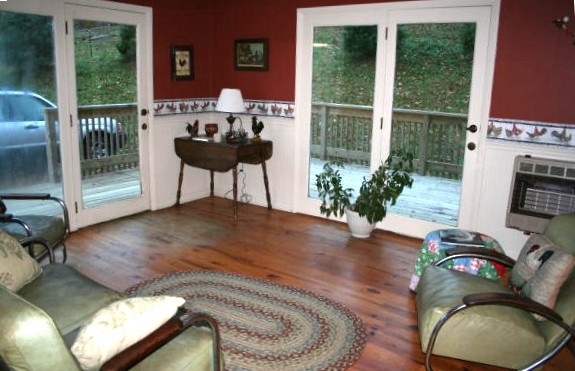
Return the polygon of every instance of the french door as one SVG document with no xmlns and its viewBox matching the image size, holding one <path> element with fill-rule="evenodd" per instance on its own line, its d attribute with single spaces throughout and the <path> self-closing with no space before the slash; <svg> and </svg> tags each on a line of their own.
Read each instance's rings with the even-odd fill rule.
<svg viewBox="0 0 575 371">
<path fill-rule="evenodd" d="M 494 31 L 493 19 L 498 10 L 497 4 L 457 7 L 456 3 L 436 2 L 442 7 L 433 8 L 434 2 L 410 2 L 403 10 L 400 3 L 392 5 L 347 7 L 345 13 L 339 8 L 301 10 L 298 14 L 298 68 L 296 102 L 298 125 L 297 134 L 299 146 L 298 151 L 295 210 L 314 215 L 320 214 L 315 185 L 315 175 L 326 161 L 337 160 L 346 163 L 342 171 L 346 187 L 358 190 L 363 177 L 369 174 L 394 151 L 400 149 L 415 154 L 414 187 L 405 191 L 378 227 L 404 234 L 422 237 L 431 229 L 446 227 L 473 228 L 476 185 L 480 182 L 479 173 L 483 137 L 489 109 L 485 92 L 489 91 L 494 56 L 493 46 L 489 41 Z M 358 57 L 354 43 L 368 43 L 361 46 Z"/>
<path fill-rule="evenodd" d="M 5 49 L 0 52 L 0 75 L 6 74 L 0 94 L 0 125 L 10 135 L 1 134 L 0 146 L 5 172 L 1 179 L 0 190 L 7 192 L 45 192 L 64 199 L 69 209 L 72 229 L 150 209 L 150 202 L 147 128 L 152 118 L 147 112 L 153 101 L 151 47 L 151 8 L 116 3 L 84 0 L 64 1 L 27 0 L 19 2 L 6 2 L 0 8 L 0 44 Z M 14 213 L 35 213 L 28 206 L 10 206 Z"/>
<path fill-rule="evenodd" d="M 66 5 L 68 66 L 72 66 L 69 89 L 76 93 L 71 95 L 72 136 L 76 138 L 72 165 L 75 182 L 75 204 L 78 226 L 86 225 L 137 212 L 149 208 L 147 129 L 151 118 L 148 114 L 147 102 L 151 102 L 149 76 L 151 76 L 148 43 L 143 41 L 149 40 L 149 20 L 146 14 L 135 11 L 79 5 Z"/>
</svg>

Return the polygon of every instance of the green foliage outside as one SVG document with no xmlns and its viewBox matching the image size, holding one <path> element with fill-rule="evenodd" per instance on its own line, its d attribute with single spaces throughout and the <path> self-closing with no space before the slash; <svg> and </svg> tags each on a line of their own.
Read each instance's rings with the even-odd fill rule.
<svg viewBox="0 0 575 371">
<path fill-rule="evenodd" d="M 475 28 L 474 24 L 410 24 L 399 26 L 396 59 L 396 74 L 394 90 L 394 107 L 399 108 L 458 113 L 467 113 L 469 102 L 469 94 L 474 43 Z M 377 26 L 349 26 L 347 27 L 324 27 L 316 28 L 314 38 L 313 101 L 335 103 L 365 105 L 371 106 L 375 83 L 377 32 Z"/>
<path fill-rule="evenodd" d="M 344 35 L 345 27 L 322 27 L 315 30 L 314 41 L 312 97 L 312 102 L 338 103 L 373 106 L 373 101 L 375 63 L 374 58 L 358 53 L 361 47 L 353 48 L 354 52 L 346 53 Z"/>
<path fill-rule="evenodd" d="M 0 11 L 0 89 L 7 89 L 33 91 L 38 93 L 55 102 L 55 84 L 54 61 L 53 38 L 51 18 L 45 16 L 31 15 L 26 15 Z"/>
<path fill-rule="evenodd" d="M 84 105 L 135 102 L 137 97 L 136 62 L 136 43 L 135 26 L 125 26 L 87 21 L 75 21 L 76 78 L 78 105 Z M 56 103 L 56 92 L 54 50 L 54 42 L 51 17 L 4 12 L 0 12 L 0 85 L 0 89 L 22 90 L 35 92 Z"/>
<path fill-rule="evenodd" d="M 135 44 L 135 27 L 104 24 L 94 28 L 78 29 L 75 36 L 77 85 L 78 105 L 84 105 L 119 103 L 129 103 L 137 101 L 136 61 Z"/>
</svg>

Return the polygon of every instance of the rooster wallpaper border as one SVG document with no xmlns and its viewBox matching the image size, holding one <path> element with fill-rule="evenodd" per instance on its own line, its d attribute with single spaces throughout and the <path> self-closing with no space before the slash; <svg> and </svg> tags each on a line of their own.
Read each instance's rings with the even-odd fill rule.
<svg viewBox="0 0 575 371">
<path fill-rule="evenodd" d="M 513 119 L 490 118 L 488 122 L 487 139 L 491 140 L 548 145 L 571 148 L 575 148 L 575 143 L 573 139 L 575 132 L 575 123 L 571 124 L 550 123 L 544 122 Z M 192 114 L 213 112 L 218 98 L 198 98 L 196 99 L 168 100 L 159 100 L 154 102 L 154 116 L 162 116 L 184 114 Z M 246 114 L 294 119 L 295 102 L 251 100 L 244 100 L 246 107 Z"/>
<path fill-rule="evenodd" d="M 575 125 L 560 124 L 535 121 L 508 119 L 491 118 L 488 123 L 487 134 L 488 139 L 537 144 L 558 146 L 563 147 L 575 147 L 575 145 L 572 140 L 575 132 Z"/>
<path fill-rule="evenodd" d="M 158 116 L 200 113 L 215 112 L 215 108 L 218 98 L 199 98 L 195 99 L 169 100 L 160 100 L 154 102 L 154 115 Z M 289 118 L 294 118 L 294 111 L 295 107 L 293 102 L 266 101 L 260 100 L 248 100 L 244 99 L 246 110 L 245 114 L 253 114 Z"/>
</svg>

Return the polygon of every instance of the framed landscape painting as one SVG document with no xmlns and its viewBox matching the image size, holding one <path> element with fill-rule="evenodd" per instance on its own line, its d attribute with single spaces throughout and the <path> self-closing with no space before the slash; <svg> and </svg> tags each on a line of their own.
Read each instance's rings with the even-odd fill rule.
<svg viewBox="0 0 575 371">
<path fill-rule="evenodd" d="M 234 57 L 234 66 L 236 70 L 268 71 L 268 39 L 240 39 L 235 40 Z"/>
</svg>

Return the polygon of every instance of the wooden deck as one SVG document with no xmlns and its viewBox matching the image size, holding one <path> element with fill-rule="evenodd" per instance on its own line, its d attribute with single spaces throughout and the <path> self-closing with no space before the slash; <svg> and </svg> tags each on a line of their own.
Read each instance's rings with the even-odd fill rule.
<svg viewBox="0 0 575 371">
<path fill-rule="evenodd" d="M 394 213 L 450 226 L 456 226 L 461 186 L 460 182 L 448 179 L 413 174 L 414 179 L 413 188 L 405 190 L 398 200 L 396 205 L 389 210 Z M 138 169 L 129 169 L 116 172 L 87 177 L 83 181 L 83 195 L 85 208 L 95 207 L 106 203 L 138 196 L 140 192 L 139 173 Z M 369 168 L 357 165 L 348 165 L 341 170 L 345 187 L 351 187 L 358 190 L 364 176 L 369 175 Z M 60 183 L 45 183 L 40 185 L 24 187 L 14 190 L 2 190 L 6 192 L 46 192 L 58 197 L 63 197 Z M 49 212 L 46 203 L 36 203 L 11 201 L 9 208 L 15 213 L 28 213 Z M 315 185 L 315 175 L 321 172 L 324 161 L 312 159 L 309 192 L 310 196 L 317 198 L 317 191 Z"/>
<path fill-rule="evenodd" d="M 451 226 L 457 226 L 457 219 L 460 200 L 461 182 L 449 179 L 413 174 L 414 181 L 411 189 L 406 189 L 398 199 L 396 205 L 389 210 L 393 213 Z M 369 176 L 369 167 L 357 165 L 346 165 L 341 171 L 344 187 L 359 189 L 364 176 Z M 325 161 L 317 159 L 310 159 L 310 173 L 309 196 L 317 198 L 318 193 L 315 184 L 316 174 L 321 172 Z"/>
<path fill-rule="evenodd" d="M 435 177 L 426 177 L 415 174 L 412 189 L 406 189 L 398 200 L 396 205 L 390 209 L 392 213 L 403 215 L 418 219 L 430 221 L 451 226 L 457 226 L 457 215 L 459 204 L 459 196 L 461 189 L 461 182 Z M 141 191 L 140 186 L 138 169 L 129 169 L 85 178 L 83 182 L 84 208 L 99 206 L 108 202 L 127 199 L 139 195 Z M 43 203 L 20 201 L 10 201 L 8 206 L 14 213 L 54 213 L 59 211 L 49 204 Z M 341 172 L 343 176 L 345 186 L 358 189 L 364 176 L 369 175 L 369 167 L 355 165 L 347 165 Z M 62 186 L 58 183 L 45 183 L 37 185 L 2 190 L 5 192 L 46 192 L 58 197 L 62 197 Z M 311 172 L 309 190 L 310 196 L 317 197 L 317 191 L 315 185 L 315 175 L 321 172 L 324 162 L 313 158 L 311 162 Z"/>
<path fill-rule="evenodd" d="M 108 173 L 104 173 L 84 178 L 82 182 L 82 193 L 84 201 L 84 208 L 89 208 L 99 206 L 107 203 L 136 197 L 141 194 L 140 177 L 139 169 L 129 169 Z M 57 214 L 61 211 L 56 204 L 52 202 L 22 201 L 6 201 L 11 212 L 15 214 Z M 61 183 L 47 182 L 45 183 L 25 186 L 12 189 L 3 189 L 2 192 L 9 193 L 48 193 L 55 197 L 63 198 L 63 192 Z"/>
</svg>

